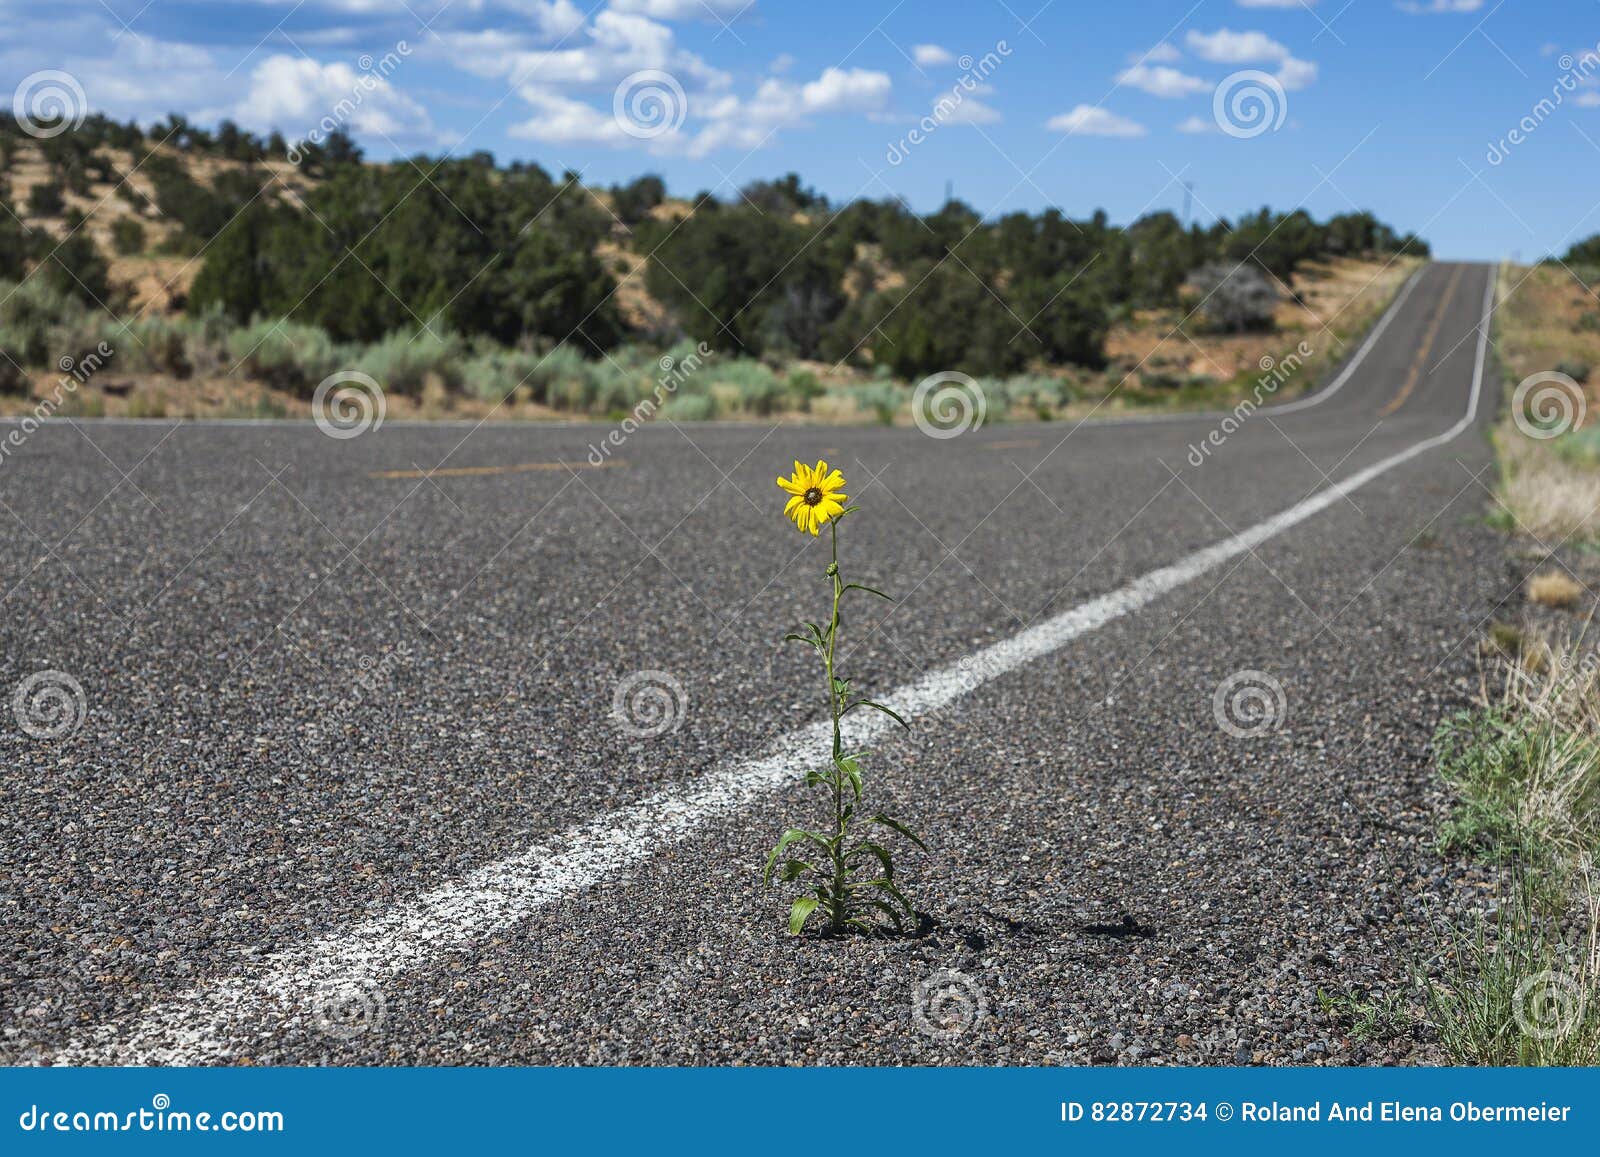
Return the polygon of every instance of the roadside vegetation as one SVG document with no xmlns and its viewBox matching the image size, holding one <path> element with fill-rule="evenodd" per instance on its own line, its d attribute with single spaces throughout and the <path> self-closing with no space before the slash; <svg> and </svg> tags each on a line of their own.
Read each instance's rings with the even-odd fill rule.
<svg viewBox="0 0 1600 1157">
<path fill-rule="evenodd" d="M 624 416 L 658 393 L 663 359 L 704 347 L 703 367 L 675 384 L 664 413 L 682 420 L 791 414 L 813 421 L 906 421 L 916 380 L 954 370 L 979 380 L 988 420 L 1068 418 L 1104 408 L 1216 405 L 1233 399 L 1306 334 L 1315 353 L 1286 390 L 1299 392 L 1381 308 L 1427 248 L 1364 212 L 1322 220 L 1264 210 L 1202 227 L 1161 211 L 1119 227 L 1100 214 L 1074 221 L 1055 210 L 985 219 L 960 201 L 923 215 L 894 200 L 834 204 L 792 176 L 754 182 L 726 196 L 671 197 L 657 176 L 600 189 L 527 163 L 498 166 L 488 154 L 372 164 L 340 133 L 295 160 L 280 137 L 259 138 L 226 122 L 210 130 L 176 116 L 147 130 L 97 117 L 41 140 L 0 119 L 0 405 L 16 413 L 77 348 L 109 340 L 117 356 L 73 406 L 140 414 L 305 413 L 316 386 L 333 371 L 358 369 L 379 381 L 398 415 Z"/>
<path fill-rule="evenodd" d="M 1420 1034 L 1435 1042 L 1450 1064 L 1493 1066 L 1585 1066 L 1600 1063 L 1600 661 L 1600 656 L 1582 636 L 1551 643 L 1538 633 L 1499 623 L 1484 644 L 1485 676 L 1479 705 L 1445 720 L 1434 737 L 1435 764 L 1454 797 L 1437 830 L 1438 850 L 1449 858 L 1480 869 L 1481 900 L 1470 887 L 1463 904 L 1444 903 L 1429 956 L 1416 960 L 1413 976 L 1381 992 L 1321 993 L 1321 1007 L 1361 1040 L 1382 1040 L 1401 1034 Z"/>
<path fill-rule="evenodd" d="M 1493 346 L 1509 402 L 1493 434 L 1500 468 L 1489 521 L 1509 533 L 1507 550 L 1520 579 L 1480 641 L 1483 683 L 1477 706 L 1445 721 L 1434 736 L 1435 761 L 1453 799 L 1437 833 L 1439 850 L 1460 864 L 1482 869 L 1483 900 L 1469 898 L 1440 921 L 1434 956 L 1417 964 L 1413 983 L 1382 994 L 1325 994 L 1323 1007 L 1365 1037 L 1417 1030 L 1429 1034 L 1453 1063 L 1489 1065 L 1593 1065 L 1600 1062 L 1600 651 L 1590 630 L 1600 569 L 1600 439 L 1589 372 L 1600 358 L 1600 240 L 1591 238 L 1555 262 L 1500 270 Z"/>
<path fill-rule="evenodd" d="M 1600 241 L 1593 239 L 1573 247 L 1564 260 L 1531 267 L 1504 266 L 1500 275 L 1495 348 L 1512 401 L 1494 435 L 1500 461 L 1499 508 L 1491 517 L 1504 529 L 1515 530 L 1549 544 L 1563 543 L 1580 547 L 1600 542 L 1600 410 L 1596 409 L 1594 370 L 1600 363 Z M 1545 374 L 1547 381 L 1530 383 L 1519 405 L 1514 399 L 1517 386 Z"/>
<path fill-rule="evenodd" d="M 1427 985 L 1427 1011 L 1448 1056 L 1457 1063 L 1492 1065 L 1593 1065 L 1600 1062 L 1600 838 L 1600 662 L 1581 637 L 1576 641 L 1523 646 L 1523 657 L 1495 665 L 1504 681 L 1485 696 L 1485 706 L 1446 721 L 1435 738 L 1436 759 L 1458 799 L 1440 831 L 1440 849 L 1499 867 L 1496 905 L 1469 925 L 1448 928 L 1438 976 Z"/>
</svg>

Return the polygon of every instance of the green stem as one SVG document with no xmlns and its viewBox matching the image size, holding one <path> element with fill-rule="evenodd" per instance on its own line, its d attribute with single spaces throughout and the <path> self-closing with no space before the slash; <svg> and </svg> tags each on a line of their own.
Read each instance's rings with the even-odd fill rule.
<svg viewBox="0 0 1600 1157">
<path fill-rule="evenodd" d="M 825 662 L 833 735 L 832 749 L 835 814 L 834 841 L 832 851 L 834 878 L 829 914 L 831 931 L 842 931 L 846 917 L 846 871 L 844 857 L 844 841 L 845 829 L 843 787 L 844 774 L 838 765 L 842 755 L 840 697 L 836 688 L 834 671 L 835 649 L 839 624 L 839 604 L 844 585 L 839 574 L 838 558 L 837 519 L 831 520 L 832 564 L 829 569 L 833 587 L 832 608 Z"/>
</svg>

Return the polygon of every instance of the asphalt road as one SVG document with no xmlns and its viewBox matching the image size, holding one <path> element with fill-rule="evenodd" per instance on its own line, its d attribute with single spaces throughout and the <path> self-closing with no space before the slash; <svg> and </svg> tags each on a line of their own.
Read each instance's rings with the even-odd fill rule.
<svg viewBox="0 0 1600 1157">
<path fill-rule="evenodd" d="M 342 441 L 306 425 L 56 424 L 34 431 L 0 468 L 0 691 L 23 702 L 0 705 L 0 1060 L 12 1063 L 1342 1063 L 1433 1059 L 1427 1042 L 1355 1043 L 1317 1008 L 1317 991 L 1392 985 L 1434 949 L 1427 921 L 1462 883 L 1431 849 L 1440 798 L 1427 758 L 1429 734 L 1475 682 L 1474 644 L 1506 582 L 1497 541 L 1479 525 L 1492 476 L 1485 430 L 1501 390 L 1480 338 L 1491 268 L 1434 264 L 1423 271 L 1359 364 L 1313 404 L 1251 414 L 1206 454 L 1192 452 L 1220 420 L 988 426 L 942 441 L 910 429 L 652 425 L 629 436 L 605 469 L 576 468 L 609 426 L 388 426 Z M 900 595 L 847 619 L 843 665 L 859 685 L 916 712 L 911 735 L 876 737 L 868 790 L 924 833 L 932 850 L 901 859 L 924 933 L 881 940 L 786 936 L 787 893 L 759 884 L 764 854 L 783 826 L 818 817 L 797 778 L 813 739 L 818 674 L 782 633 L 823 614 L 825 548 L 787 525 L 774 475 L 821 456 L 842 467 L 861 506 L 843 538 L 846 575 Z M 613 711 L 619 685 L 639 674 L 682 691 L 661 735 Z"/>
</svg>

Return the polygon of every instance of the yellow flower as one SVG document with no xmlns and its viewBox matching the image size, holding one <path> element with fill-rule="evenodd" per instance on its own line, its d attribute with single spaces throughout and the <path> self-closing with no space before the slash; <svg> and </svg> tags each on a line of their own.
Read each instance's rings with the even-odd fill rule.
<svg viewBox="0 0 1600 1157">
<path fill-rule="evenodd" d="M 798 529 L 818 536 L 820 526 L 842 513 L 849 497 L 841 491 L 846 483 L 841 473 L 836 468 L 830 472 L 827 462 L 819 460 L 814 468 L 795 462 L 793 475 L 788 478 L 777 478 L 777 484 L 792 495 L 785 508 L 785 515 L 794 521 Z"/>
</svg>

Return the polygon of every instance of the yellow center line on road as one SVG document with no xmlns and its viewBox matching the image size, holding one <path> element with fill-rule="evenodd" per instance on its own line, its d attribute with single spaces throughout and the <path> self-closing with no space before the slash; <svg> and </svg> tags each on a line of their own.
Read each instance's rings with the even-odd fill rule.
<svg viewBox="0 0 1600 1157">
<path fill-rule="evenodd" d="M 368 473 L 368 478 L 389 480 L 400 479 L 483 476 L 559 470 L 585 470 L 626 467 L 627 463 L 619 460 L 610 460 L 601 463 L 556 461 L 526 463 L 498 466 L 486 466 L 443 468 L 428 470 L 417 469 L 374 471 Z"/>
<path fill-rule="evenodd" d="M 1409 370 L 1406 381 L 1400 391 L 1379 413 L 1379 417 L 1388 417 L 1402 406 L 1414 390 L 1419 381 L 1422 367 L 1431 351 L 1445 312 L 1465 267 L 1458 264 L 1434 314 L 1423 342 Z"/>
</svg>

